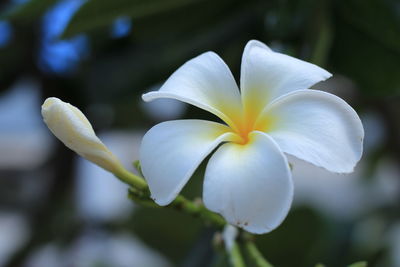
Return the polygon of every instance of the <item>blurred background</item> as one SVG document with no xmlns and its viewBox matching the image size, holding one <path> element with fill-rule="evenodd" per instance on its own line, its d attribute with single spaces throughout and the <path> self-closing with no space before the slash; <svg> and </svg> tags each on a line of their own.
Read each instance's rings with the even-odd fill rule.
<svg viewBox="0 0 400 267">
<path fill-rule="evenodd" d="M 170 210 L 138 207 L 127 198 L 127 187 L 98 167 L 78 157 L 52 136 L 42 121 L 39 108 L 46 97 L 55 96 L 80 108 L 87 116 L 104 143 L 123 160 L 126 167 L 132 169 L 132 162 L 137 159 L 141 137 L 148 128 L 163 120 L 185 118 L 209 118 L 206 112 L 174 101 L 159 100 L 145 105 L 140 97 L 143 92 L 157 89 L 170 74 L 186 61 L 205 51 L 214 50 L 226 61 L 238 82 L 242 50 L 249 39 L 259 39 L 275 50 L 318 64 L 334 74 L 333 78 L 315 87 L 335 94 L 343 98 L 357 110 L 365 127 L 365 153 L 355 172 L 349 175 L 337 175 L 292 158 L 295 187 L 295 201 L 287 219 L 276 231 L 256 238 L 260 249 L 268 260 L 276 266 L 305 267 L 321 262 L 329 266 L 343 266 L 359 260 L 367 260 L 371 266 L 400 266 L 400 0 L 296 0 L 247 1 L 233 0 L 60 0 L 10 0 L 0 2 L 0 267 L 99 266 L 210 266 L 217 261 L 211 243 L 215 230 L 203 226 L 199 220 Z M 185 189 L 184 194 L 191 198 L 200 197 L 204 163 Z"/>
</svg>

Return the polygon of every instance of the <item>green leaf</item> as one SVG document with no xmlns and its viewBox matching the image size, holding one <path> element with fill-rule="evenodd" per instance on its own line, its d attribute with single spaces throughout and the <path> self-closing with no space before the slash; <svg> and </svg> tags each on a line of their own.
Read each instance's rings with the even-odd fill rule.
<svg viewBox="0 0 400 267">
<path fill-rule="evenodd" d="M 359 261 L 361 262 L 357 262 L 350 265 L 347 267 L 367 267 L 368 265 L 366 261 Z"/>
<path fill-rule="evenodd" d="M 53 5 L 59 1 L 57 0 L 31 0 L 23 4 L 17 5 L 12 7 L 0 14 L 0 20 L 25 21 L 24 22 L 31 21 L 37 19 L 49 8 Z"/>
<path fill-rule="evenodd" d="M 90 0 L 83 5 L 75 14 L 62 35 L 62 38 L 68 38 L 74 35 L 92 30 L 109 24 L 119 17 L 126 16 L 133 18 L 139 18 L 164 12 L 190 4 L 200 0 L 171 0 L 167 1 L 163 0 L 155 0 L 151 1 L 145 0 Z"/>
</svg>

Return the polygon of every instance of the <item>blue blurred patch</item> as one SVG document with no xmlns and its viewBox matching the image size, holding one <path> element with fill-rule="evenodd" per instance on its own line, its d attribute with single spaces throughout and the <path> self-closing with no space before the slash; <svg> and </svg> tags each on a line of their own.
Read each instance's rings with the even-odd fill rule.
<svg viewBox="0 0 400 267">
<path fill-rule="evenodd" d="M 116 19 L 113 24 L 112 26 L 111 33 L 111 37 L 114 38 L 120 38 L 126 36 L 130 33 L 132 27 L 132 23 L 129 17 L 121 17 L 117 19 Z"/>
<path fill-rule="evenodd" d="M 14 4 L 23 4 L 31 0 L 12 0 L 11 2 Z"/>
<path fill-rule="evenodd" d="M 6 21 L 0 21 L 0 48 L 3 47 L 4 47 L 9 43 L 12 38 L 13 32 L 12 26 Z"/>
<path fill-rule="evenodd" d="M 84 2 L 81 0 L 65 0 L 58 3 L 45 14 L 42 20 L 42 25 L 43 33 L 40 53 L 39 56 L 39 66 L 44 72 L 62 74 L 71 74 L 76 68 L 81 59 L 87 55 L 89 51 L 88 40 L 83 34 L 67 40 L 59 40 L 58 38 L 65 28 L 73 15 Z"/>
</svg>

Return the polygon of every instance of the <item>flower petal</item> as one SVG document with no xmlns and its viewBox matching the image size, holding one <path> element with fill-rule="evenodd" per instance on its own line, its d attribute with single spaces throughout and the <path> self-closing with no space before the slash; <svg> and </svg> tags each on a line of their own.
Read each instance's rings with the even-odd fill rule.
<svg viewBox="0 0 400 267">
<path fill-rule="evenodd" d="M 150 92 L 142 96 L 145 101 L 150 101 L 159 98 L 171 98 L 186 102 L 215 114 L 223 120 L 230 126 L 235 127 L 235 123 L 239 121 L 242 108 L 240 94 L 236 83 L 229 69 L 222 59 L 216 54 L 212 52 L 207 52 L 187 62 L 171 75 L 171 76 L 157 92 Z"/>
<path fill-rule="evenodd" d="M 223 144 L 212 156 L 207 166 L 203 191 L 204 202 L 207 208 L 222 215 L 231 224 L 241 227 L 250 232 L 259 234 L 269 232 L 278 226 L 286 216 L 290 207 L 293 196 L 293 185 L 287 160 L 274 141 L 267 134 L 253 131 L 250 135 L 250 142 L 245 145 L 230 143 Z"/>
<path fill-rule="evenodd" d="M 258 41 L 253 40 L 248 42 L 244 50 L 242 59 L 241 76 L 241 85 L 242 101 L 247 114 L 252 117 L 257 116 L 269 102 L 280 96 L 295 90 L 306 89 L 316 83 L 328 78 L 332 75 L 323 69 L 313 64 L 280 53 L 274 52 L 264 44 Z"/>
<path fill-rule="evenodd" d="M 164 122 L 155 126 L 148 131 L 143 138 L 140 151 L 140 159 L 142 170 L 151 192 L 152 198 L 160 205 L 167 205 L 174 199 L 206 156 L 222 142 L 230 140 L 233 135 L 227 126 L 214 122 L 199 120 L 177 120 Z"/>
<path fill-rule="evenodd" d="M 286 95 L 278 99 L 269 106 L 264 112 L 264 117 L 272 118 L 273 123 L 268 133 L 278 144 L 282 151 L 292 155 L 333 172 L 344 173 L 352 172 L 354 167 L 361 157 L 363 148 L 363 144 L 364 132 L 362 124 L 357 114 L 345 101 L 334 95 L 325 92 L 314 90 L 301 90 Z"/>
</svg>

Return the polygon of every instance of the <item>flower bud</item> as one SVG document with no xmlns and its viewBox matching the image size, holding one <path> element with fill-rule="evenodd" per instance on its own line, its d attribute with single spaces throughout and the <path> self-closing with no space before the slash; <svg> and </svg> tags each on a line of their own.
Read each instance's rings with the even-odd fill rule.
<svg viewBox="0 0 400 267">
<path fill-rule="evenodd" d="M 44 121 L 53 134 L 69 148 L 81 156 L 103 168 L 113 173 L 118 172 L 122 167 L 122 165 L 112 152 L 106 147 L 96 135 L 90 123 L 83 113 L 78 109 L 70 104 L 66 103 L 55 97 L 50 97 L 45 100 L 41 111 Z"/>
</svg>

